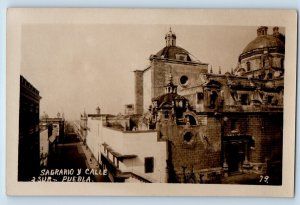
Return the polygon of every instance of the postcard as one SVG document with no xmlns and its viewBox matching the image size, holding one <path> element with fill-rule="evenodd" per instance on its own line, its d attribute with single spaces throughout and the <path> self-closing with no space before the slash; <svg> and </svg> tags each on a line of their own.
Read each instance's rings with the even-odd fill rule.
<svg viewBox="0 0 300 205">
<path fill-rule="evenodd" d="M 294 191 L 296 72 L 297 24 L 297 12 L 292 10 L 248 10 L 162 9 L 114 9 L 110 8 L 80 9 L 10 8 L 7 12 L 7 149 L 7 195 L 56 195 L 145 196 L 236 196 L 293 197 Z"/>
</svg>

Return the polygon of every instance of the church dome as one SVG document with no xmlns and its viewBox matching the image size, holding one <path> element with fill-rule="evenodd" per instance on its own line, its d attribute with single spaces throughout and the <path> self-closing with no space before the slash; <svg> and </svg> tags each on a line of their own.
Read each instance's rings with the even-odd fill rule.
<svg viewBox="0 0 300 205">
<path fill-rule="evenodd" d="M 276 47 L 283 48 L 284 50 L 284 46 L 283 42 L 276 37 L 269 35 L 260 35 L 262 36 L 258 36 L 252 41 L 244 48 L 243 53 L 245 53 L 253 50 L 265 48 L 271 48 Z"/>
<path fill-rule="evenodd" d="M 268 34 L 268 27 L 264 26 L 262 26 L 257 29 L 257 37 L 249 43 L 247 45 L 243 50 L 239 57 L 239 62 L 244 61 L 249 61 L 252 56 L 260 56 L 265 54 L 266 53 L 277 53 L 284 54 L 285 50 L 285 38 L 283 34 L 279 33 L 279 28 L 274 26 L 273 30 L 273 34 Z M 245 65 L 242 65 L 245 66 L 244 68 L 248 67 Z M 254 63 L 255 65 L 255 62 L 251 62 Z"/>
<path fill-rule="evenodd" d="M 174 32 L 172 32 L 171 27 L 169 31 L 169 32 L 166 33 L 165 38 L 166 46 L 154 55 L 152 55 L 150 56 L 150 60 L 155 59 L 153 58 L 164 59 L 180 61 L 196 63 L 201 63 L 201 62 L 184 49 L 178 46 L 176 46 L 176 36 Z"/>
<path fill-rule="evenodd" d="M 187 61 L 192 61 L 190 54 L 184 49 L 180 47 L 176 46 L 166 46 L 157 53 L 156 54 L 157 57 L 163 58 L 177 60 L 175 59 L 180 59 L 180 56 L 183 56 L 186 60 Z"/>
<path fill-rule="evenodd" d="M 281 35 L 278 31 L 278 27 L 274 27 L 273 30 L 273 35 L 269 35 L 268 32 L 268 27 L 264 26 L 262 26 L 257 29 L 257 37 L 248 44 L 244 49 L 242 53 L 242 54 L 247 53 L 253 51 L 261 50 L 266 48 L 273 49 L 280 52 L 284 51 L 284 39 L 282 39 L 282 33 Z"/>
</svg>

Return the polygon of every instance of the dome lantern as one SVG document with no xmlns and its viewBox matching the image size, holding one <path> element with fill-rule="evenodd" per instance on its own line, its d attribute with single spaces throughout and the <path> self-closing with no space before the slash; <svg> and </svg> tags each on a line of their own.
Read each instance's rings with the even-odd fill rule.
<svg viewBox="0 0 300 205">
<path fill-rule="evenodd" d="M 264 26 L 260 26 L 257 30 L 257 36 L 267 35 L 268 27 Z"/>
<path fill-rule="evenodd" d="M 176 46 L 176 37 L 175 33 L 172 32 L 171 27 L 170 28 L 169 32 L 165 35 L 166 45 L 167 47 L 172 46 Z"/>
</svg>

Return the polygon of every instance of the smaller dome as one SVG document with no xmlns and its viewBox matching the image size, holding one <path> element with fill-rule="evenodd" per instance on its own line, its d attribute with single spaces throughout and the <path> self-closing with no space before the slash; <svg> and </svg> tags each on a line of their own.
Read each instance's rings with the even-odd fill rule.
<svg viewBox="0 0 300 205">
<path fill-rule="evenodd" d="M 177 55 L 179 54 L 187 56 L 186 62 L 187 61 L 192 61 L 192 60 L 189 53 L 184 49 L 177 46 L 167 46 L 165 47 L 159 51 L 156 55 L 157 56 L 161 58 L 172 59 L 177 59 L 176 56 Z"/>
<path fill-rule="evenodd" d="M 155 59 L 166 59 L 180 61 L 184 62 L 201 63 L 201 62 L 187 51 L 184 49 L 178 46 L 176 46 L 176 36 L 174 32 L 173 33 L 170 27 L 169 33 L 168 31 L 165 36 L 166 46 L 159 51 L 154 55 L 150 55 L 150 60 Z"/>
<path fill-rule="evenodd" d="M 157 106 L 160 108 L 165 105 L 170 105 L 170 106 L 174 103 L 175 105 L 176 100 L 185 101 L 187 101 L 185 97 L 181 96 L 176 93 L 168 93 L 164 94 L 153 99 L 153 101 L 157 101 Z"/>
</svg>

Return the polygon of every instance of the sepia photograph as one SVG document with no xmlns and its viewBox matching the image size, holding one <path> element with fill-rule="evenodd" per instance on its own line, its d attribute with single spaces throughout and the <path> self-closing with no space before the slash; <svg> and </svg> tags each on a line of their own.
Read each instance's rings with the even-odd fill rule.
<svg viewBox="0 0 300 205">
<path fill-rule="evenodd" d="M 209 23 L 185 23 L 168 19 L 176 11 L 168 10 L 147 11 L 154 16 L 145 15 L 134 23 L 118 18 L 143 11 L 123 10 L 99 10 L 99 19 L 95 22 L 89 20 L 97 10 L 81 10 L 76 17 L 69 17 L 74 10 L 33 10 L 33 14 L 27 14 L 31 11 L 14 9 L 8 17 L 13 19 L 8 26 L 8 32 L 16 30 L 18 34 L 10 36 L 9 40 L 18 39 L 18 44 L 12 43 L 10 49 L 17 48 L 19 53 L 16 61 L 12 62 L 13 56 L 8 51 L 8 65 L 18 70 L 8 72 L 8 84 L 18 81 L 18 87 L 11 91 L 13 97 L 6 100 L 15 100 L 17 111 L 8 125 L 14 128 L 14 142 L 8 143 L 8 167 L 15 167 L 13 184 L 32 185 L 59 186 L 66 184 L 71 187 L 83 184 L 87 186 L 108 185 L 145 187 L 155 183 L 158 188 L 178 185 L 213 189 L 217 185 L 219 191 L 233 185 L 237 189 L 277 189 L 282 191 L 286 185 L 293 191 L 294 178 L 293 163 L 284 159 L 294 159 L 294 145 L 295 131 L 293 119 L 287 120 L 295 110 L 295 92 L 290 89 L 295 85 L 296 61 L 296 52 L 293 47 L 297 30 L 292 27 L 297 15 L 290 11 L 282 12 L 292 24 L 271 18 L 263 22 L 227 24 L 220 20 Z M 183 20 L 192 19 L 197 22 L 197 16 L 225 16 L 225 11 L 206 12 L 194 10 L 188 15 L 189 10 L 181 10 Z M 45 15 L 50 19 L 30 23 L 34 17 Z M 18 12 L 23 12 L 30 21 L 23 23 Z M 51 19 L 57 12 L 64 20 Z M 83 21 L 78 20 L 81 15 L 91 17 Z M 105 22 L 113 14 L 113 23 Z M 233 12 L 231 19 L 243 12 Z M 17 28 L 12 26 L 20 20 Z M 211 195 L 220 195 L 212 191 Z M 165 19 L 158 24 L 160 18 Z M 13 148 L 14 154 L 9 155 Z"/>
</svg>

